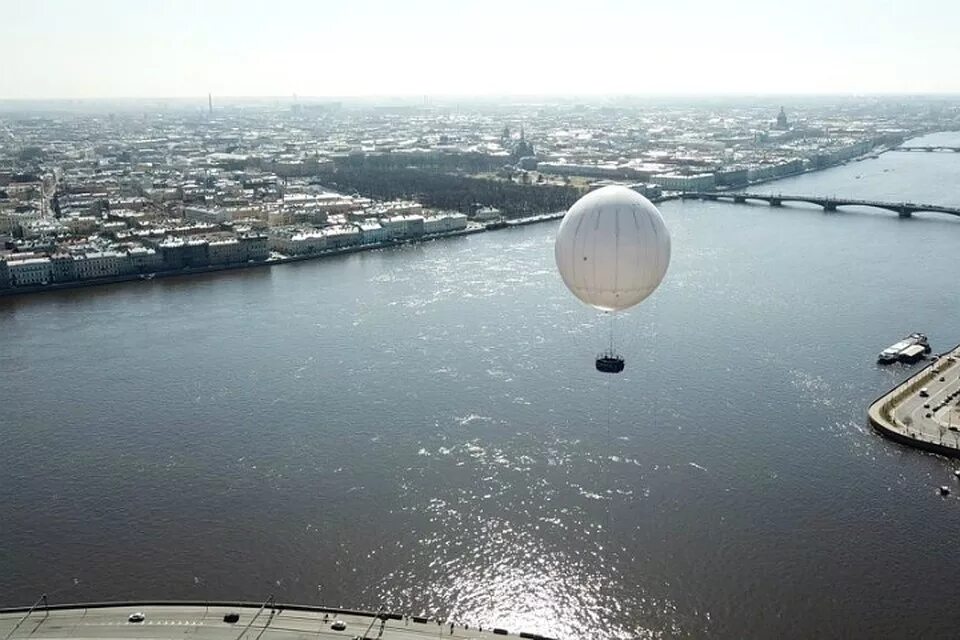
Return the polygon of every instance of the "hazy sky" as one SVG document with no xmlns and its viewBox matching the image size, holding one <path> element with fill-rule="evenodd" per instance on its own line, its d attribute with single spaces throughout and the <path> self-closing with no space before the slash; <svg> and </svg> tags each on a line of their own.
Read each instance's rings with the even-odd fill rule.
<svg viewBox="0 0 960 640">
<path fill-rule="evenodd" d="M 960 92 L 960 0 L 636 0 L 620 2 L 600 0 L 419 1 L 325 0 L 2 0 L 0 10 L 0 98 L 111 97 L 261 96 L 445 95 L 517 94 L 894 93 Z"/>
</svg>

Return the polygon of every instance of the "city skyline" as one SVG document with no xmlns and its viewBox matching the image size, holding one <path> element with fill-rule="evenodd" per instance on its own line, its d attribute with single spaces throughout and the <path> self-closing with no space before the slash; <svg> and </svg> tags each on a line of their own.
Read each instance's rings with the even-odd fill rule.
<svg viewBox="0 0 960 640">
<path fill-rule="evenodd" d="M 10 7 L 0 28 L 0 55 L 24 63 L 7 69 L 4 99 L 180 98 L 214 96 L 308 96 L 317 97 L 546 95 L 945 94 L 960 92 L 960 81 L 950 69 L 960 50 L 949 29 L 960 17 L 960 8 L 942 0 L 929 0 L 879 9 L 868 3 L 809 2 L 803 10 L 755 0 L 718 5 L 691 1 L 651 7 L 622 2 L 582 3 L 442 3 L 431 0 L 398 6 L 370 0 L 344 5 L 287 0 L 263 5 L 214 1 L 193 5 L 177 0 L 134 4 L 108 0 L 80 4 L 49 0 Z"/>
<path fill-rule="evenodd" d="M 536 103 L 490 107 L 462 104 L 453 115 L 448 109 L 396 108 L 251 101 L 252 108 L 215 107 L 214 118 L 192 106 L 155 113 L 119 108 L 104 118 L 84 101 L 70 118 L 0 117 L 0 248 L 0 295 L 121 279 L 147 279 L 188 269 L 212 270 L 319 258 L 452 234 L 458 235 L 553 219 L 586 192 L 615 180 L 656 201 L 717 189 L 741 188 L 879 155 L 922 133 L 957 129 L 958 107 L 943 100 L 843 100 L 832 103 L 811 100 L 787 110 L 756 104 L 609 104 L 602 108 Z M 892 201 L 875 205 L 906 217 L 923 210 L 959 215 L 954 206 L 903 206 Z M 800 198 L 832 210 L 854 202 L 826 201 Z M 30 114 L 28 102 L 19 111 Z"/>
</svg>

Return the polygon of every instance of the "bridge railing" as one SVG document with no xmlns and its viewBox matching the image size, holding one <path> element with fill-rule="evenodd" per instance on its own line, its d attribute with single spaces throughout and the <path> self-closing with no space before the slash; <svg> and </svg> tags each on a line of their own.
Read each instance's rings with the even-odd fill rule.
<svg viewBox="0 0 960 640">
<path fill-rule="evenodd" d="M 44 619 L 49 615 L 49 611 L 47 609 L 47 594 L 43 593 L 38 599 L 26 612 L 4 638 L 4 640 L 8 640 L 16 631 L 29 617 L 42 601 L 44 605 Z"/>
<path fill-rule="evenodd" d="M 960 216 L 960 207 L 902 201 L 897 202 L 854 198 L 844 198 L 833 195 L 827 196 L 811 196 L 776 193 L 757 193 L 742 191 L 715 191 L 711 192 L 692 191 L 680 193 L 682 198 L 741 200 L 761 200 L 773 204 L 780 204 L 784 202 L 804 202 L 824 207 L 828 207 L 832 210 L 839 206 L 862 206 L 885 209 L 904 216 L 920 212 L 942 213 L 956 216 Z"/>
</svg>

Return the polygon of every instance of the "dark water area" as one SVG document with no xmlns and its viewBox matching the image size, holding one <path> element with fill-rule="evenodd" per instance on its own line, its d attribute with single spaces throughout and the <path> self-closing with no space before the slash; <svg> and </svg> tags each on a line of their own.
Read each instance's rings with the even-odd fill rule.
<svg viewBox="0 0 960 640">
<path fill-rule="evenodd" d="M 553 267 L 555 222 L 276 268 L 0 299 L 0 605 L 30 604 L 43 591 L 54 602 L 144 598 L 277 600 L 399 610 L 564 637 L 954 637 L 960 498 L 936 496 L 936 486 L 951 483 L 954 463 L 883 440 L 866 426 L 866 406 L 914 368 L 875 366 L 876 353 L 910 331 L 925 331 L 938 352 L 960 343 L 957 295 L 960 219 L 922 214 L 908 220 L 870 209 L 824 213 L 816 208 L 685 201 L 660 206 L 673 237 L 673 261 L 662 286 L 648 301 L 617 319 L 616 334 L 628 367 L 619 377 L 596 373 L 592 357 L 606 345 L 607 322 L 567 293 Z M 784 193 L 833 194 L 960 205 L 960 154 L 894 153 L 762 187 Z M 926 138 L 937 143 L 960 141 L 949 134 Z"/>
</svg>

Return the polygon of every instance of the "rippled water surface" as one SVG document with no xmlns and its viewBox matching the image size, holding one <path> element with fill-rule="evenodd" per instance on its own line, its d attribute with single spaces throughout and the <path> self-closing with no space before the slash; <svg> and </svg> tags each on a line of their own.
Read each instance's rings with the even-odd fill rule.
<svg viewBox="0 0 960 640">
<path fill-rule="evenodd" d="M 618 320 L 616 331 L 628 368 L 620 377 L 595 373 L 592 358 L 606 343 L 607 323 L 567 294 L 553 268 L 554 223 L 283 267 L 0 300 L 0 604 L 30 604 L 42 590 L 54 601 L 127 598 L 266 599 L 394 609 L 565 637 L 948 637 L 954 633 L 960 500 L 935 496 L 935 486 L 952 481 L 950 462 L 883 441 L 865 426 L 865 406 L 909 371 L 875 367 L 875 353 L 911 330 L 926 331 L 940 351 L 960 342 L 957 295 L 960 220 L 930 214 L 909 220 L 867 209 L 825 214 L 816 208 L 671 201 L 660 207 L 673 235 L 674 258 L 664 284 L 648 302 Z M 836 194 L 960 204 L 960 154 L 898 153 L 762 187 L 783 193 Z"/>
</svg>

